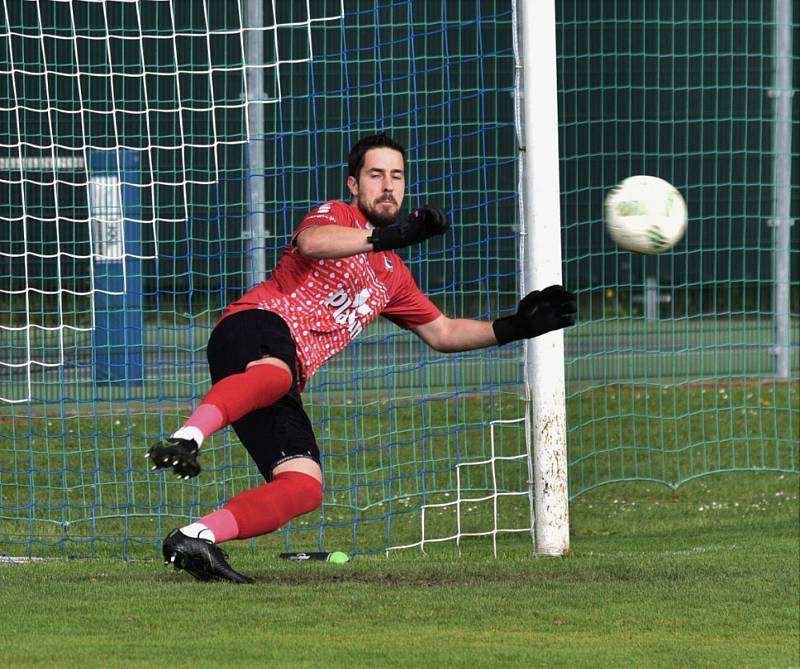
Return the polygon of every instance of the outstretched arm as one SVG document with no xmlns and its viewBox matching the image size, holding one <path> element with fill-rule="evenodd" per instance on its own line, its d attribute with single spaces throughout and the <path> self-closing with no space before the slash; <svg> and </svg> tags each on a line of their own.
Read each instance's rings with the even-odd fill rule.
<svg viewBox="0 0 800 669">
<path fill-rule="evenodd" d="M 413 332 L 418 336 L 430 347 L 441 352 L 455 352 L 472 350 L 487 347 L 498 343 L 491 322 L 468 319 L 452 319 L 442 315 L 431 322 L 414 328 Z"/>
<path fill-rule="evenodd" d="M 500 318 L 492 322 L 467 319 L 451 319 L 443 315 L 431 322 L 414 328 L 414 332 L 431 347 L 442 352 L 456 352 L 482 348 L 497 344 L 501 345 L 516 340 L 535 337 L 548 332 L 573 325 L 576 320 L 576 296 L 558 284 L 539 291 L 533 291 L 520 301 L 517 312 L 513 315 Z"/>
<path fill-rule="evenodd" d="M 370 230 L 351 228 L 333 224 L 329 225 L 315 225 L 307 228 L 299 233 L 295 240 L 295 246 L 302 255 L 317 259 L 327 259 L 347 257 L 361 253 L 365 253 L 373 250 L 373 244 L 367 241 L 371 234 Z"/>
<path fill-rule="evenodd" d="M 346 257 L 371 251 L 382 251 L 395 249 L 419 243 L 436 235 L 444 234 L 450 225 L 444 211 L 435 206 L 425 205 L 411 212 L 406 219 L 382 227 L 369 230 L 345 227 L 333 224 L 311 226 L 300 232 L 295 239 L 295 245 L 302 255 L 316 259 L 329 259 Z"/>
</svg>

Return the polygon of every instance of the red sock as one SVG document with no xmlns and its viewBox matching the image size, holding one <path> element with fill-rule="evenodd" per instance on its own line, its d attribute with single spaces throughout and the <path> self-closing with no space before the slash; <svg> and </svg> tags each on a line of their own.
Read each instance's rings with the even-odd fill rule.
<svg viewBox="0 0 800 669">
<path fill-rule="evenodd" d="M 312 511 L 320 506 L 323 499 L 322 484 L 311 476 L 300 472 L 286 471 L 274 476 L 271 482 L 244 492 L 230 499 L 223 507 L 235 516 L 239 531 L 237 538 L 242 539 L 263 535 L 274 531 L 296 517 Z"/>
<path fill-rule="evenodd" d="M 257 364 L 251 366 L 244 372 L 226 377 L 215 383 L 181 429 L 194 426 L 206 437 L 228 425 L 254 410 L 270 406 L 288 392 L 292 384 L 292 377 L 286 369 L 272 364 Z"/>
</svg>

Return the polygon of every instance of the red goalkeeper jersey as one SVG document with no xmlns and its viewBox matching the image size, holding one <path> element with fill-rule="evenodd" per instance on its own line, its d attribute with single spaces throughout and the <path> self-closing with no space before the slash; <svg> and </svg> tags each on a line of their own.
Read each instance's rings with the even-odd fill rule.
<svg viewBox="0 0 800 669">
<path fill-rule="evenodd" d="M 369 324 L 381 315 L 401 327 L 409 329 L 432 321 L 441 315 L 440 310 L 421 292 L 401 258 L 391 251 L 365 253 L 339 259 L 314 259 L 302 256 L 293 243 L 299 232 L 311 226 L 332 224 L 367 230 L 371 225 L 357 208 L 341 201 L 331 200 L 310 211 L 298 227 L 269 278 L 229 305 L 221 318 L 240 311 L 257 308 L 273 312 L 282 317 L 290 329 L 298 355 L 298 385 L 301 389 L 322 364 L 345 347 Z"/>
</svg>

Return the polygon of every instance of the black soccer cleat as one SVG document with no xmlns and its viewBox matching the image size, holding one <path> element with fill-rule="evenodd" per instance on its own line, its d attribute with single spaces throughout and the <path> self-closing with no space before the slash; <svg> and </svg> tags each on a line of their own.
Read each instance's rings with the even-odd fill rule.
<svg viewBox="0 0 800 669">
<path fill-rule="evenodd" d="M 246 584 L 253 583 L 254 579 L 236 572 L 227 562 L 227 555 L 215 544 L 207 540 L 185 536 L 179 529 L 173 529 L 165 539 L 162 548 L 165 564 L 173 564 L 176 570 L 184 570 L 200 581 L 227 581 L 239 584 Z"/>
<path fill-rule="evenodd" d="M 186 479 L 197 476 L 202 470 L 197 460 L 199 448 L 196 442 L 192 439 L 187 439 L 170 437 L 153 445 L 144 456 L 152 461 L 151 469 L 155 469 L 171 467 L 178 478 Z"/>
</svg>

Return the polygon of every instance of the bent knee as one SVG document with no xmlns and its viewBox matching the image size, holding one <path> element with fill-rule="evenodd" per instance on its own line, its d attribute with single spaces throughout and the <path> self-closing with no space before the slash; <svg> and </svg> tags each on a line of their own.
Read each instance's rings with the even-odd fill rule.
<svg viewBox="0 0 800 669">
<path fill-rule="evenodd" d="M 319 464 L 314 458 L 305 457 L 296 457 L 285 461 L 274 467 L 272 471 L 273 477 L 285 472 L 295 472 L 305 474 L 313 478 L 319 483 L 321 488 L 323 477 L 321 468 Z"/>
<path fill-rule="evenodd" d="M 313 511 L 321 506 L 324 498 L 322 484 L 317 481 L 315 486 L 310 486 L 307 488 L 308 502 L 309 511 Z"/>
<path fill-rule="evenodd" d="M 289 374 L 290 378 L 293 378 L 293 373 L 288 364 L 277 357 L 269 356 L 270 357 L 265 357 L 252 361 L 247 364 L 246 369 L 249 369 L 254 366 L 259 365 L 271 365 L 284 370 Z"/>
</svg>

